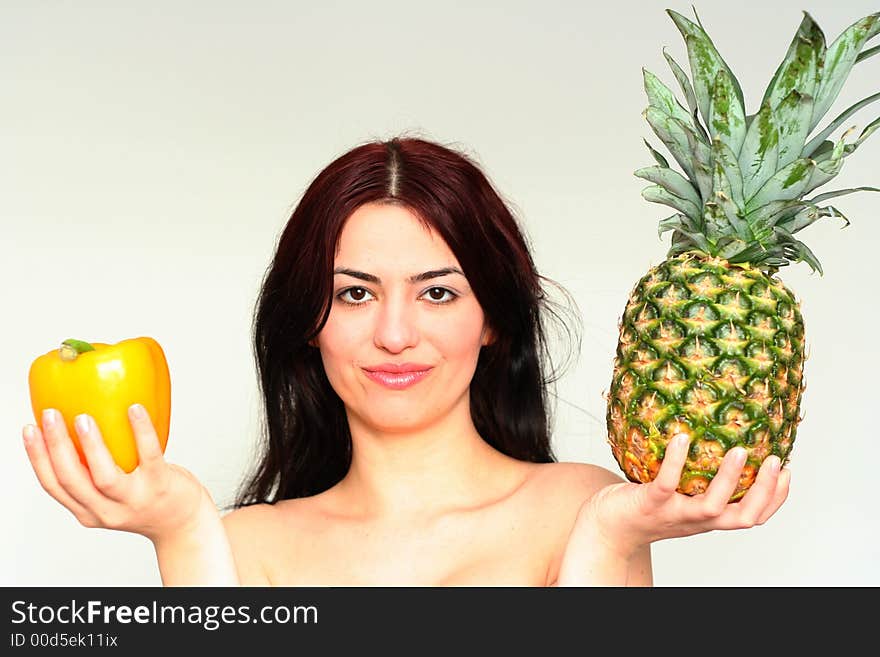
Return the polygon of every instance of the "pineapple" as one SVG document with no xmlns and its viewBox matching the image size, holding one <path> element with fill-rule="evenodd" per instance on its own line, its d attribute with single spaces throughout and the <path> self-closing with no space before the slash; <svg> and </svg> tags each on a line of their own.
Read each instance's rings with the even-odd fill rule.
<svg viewBox="0 0 880 657">
<path fill-rule="evenodd" d="M 659 222 L 659 232 L 673 231 L 666 261 L 651 268 L 632 290 L 622 316 L 611 385 L 606 396 L 608 440 L 617 463 L 630 481 L 647 483 L 655 478 L 670 438 L 686 431 L 692 440 L 678 490 L 691 496 L 705 491 L 726 452 L 734 446 L 745 446 L 749 455 L 731 502 L 741 498 L 753 483 L 762 460 L 774 453 L 787 464 L 797 432 L 804 383 L 805 333 L 798 300 L 776 275 L 782 266 L 803 261 L 822 274 L 818 258 L 794 234 L 823 217 L 845 217 L 833 206 L 820 206 L 824 200 L 858 191 L 880 191 L 870 186 L 811 194 L 838 174 L 844 161 L 880 124 L 880 118 L 867 125 L 856 140 L 846 144 L 849 129 L 835 142 L 827 138 L 859 109 L 880 98 L 879 92 L 849 107 L 814 136 L 810 136 L 833 102 L 854 65 L 880 51 L 880 45 L 863 51 L 864 45 L 880 31 L 880 12 L 851 24 L 827 49 L 823 33 L 807 11 L 755 114 L 746 115 L 741 87 L 697 18 L 695 23 L 673 10 L 666 10 L 685 39 L 692 78 L 664 51 L 665 57 L 683 93 L 687 110 L 654 73 L 643 71 L 649 105 L 643 115 L 684 172 L 675 171 L 661 153 L 645 142 L 657 165 L 636 170 L 635 175 L 653 184 L 641 192 L 646 200 L 670 206 L 677 212 Z"/>
</svg>

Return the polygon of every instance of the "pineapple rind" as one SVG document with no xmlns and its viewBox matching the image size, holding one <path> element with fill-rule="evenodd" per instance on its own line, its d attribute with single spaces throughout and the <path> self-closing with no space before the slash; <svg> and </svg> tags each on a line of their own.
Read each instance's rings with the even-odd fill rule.
<svg viewBox="0 0 880 657">
<path fill-rule="evenodd" d="M 744 474 L 731 499 L 739 499 L 753 482 L 758 466 L 768 455 L 775 454 L 787 463 L 796 434 L 803 388 L 804 328 L 798 300 L 780 281 L 751 266 L 735 264 L 697 252 L 687 252 L 653 267 L 634 287 L 622 315 L 619 340 L 607 410 L 608 439 L 617 462 L 629 480 L 646 483 L 655 477 L 669 440 L 683 430 L 691 435 L 691 446 L 678 491 L 690 494 L 702 492 L 711 481 L 724 454 L 735 445 L 746 448 L 748 455 Z"/>
</svg>

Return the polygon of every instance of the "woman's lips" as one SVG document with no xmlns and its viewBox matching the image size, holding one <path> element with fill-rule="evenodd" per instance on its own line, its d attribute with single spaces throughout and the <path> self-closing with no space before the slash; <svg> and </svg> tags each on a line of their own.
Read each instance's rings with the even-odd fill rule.
<svg viewBox="0 0 880 657">
<path fill-rule="evenodd" d="M 364 370 L 367 377 L 390 389 L 401 390 L 410 387 L 424 378 L 429 374 L 430 369 L 427 370 L 398 373 L 370 370 Z"/>
</svg>

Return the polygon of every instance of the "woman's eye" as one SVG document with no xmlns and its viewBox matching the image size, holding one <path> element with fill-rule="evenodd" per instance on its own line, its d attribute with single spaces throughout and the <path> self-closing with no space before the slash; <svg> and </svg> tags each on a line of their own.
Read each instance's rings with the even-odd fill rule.
<svg viewBox="0 0 880 657">
<path fill-rule="evenodd" d="M 438 287 L 434 287 L 427 290 L 426 294 L 430 300 L 438 304 L 448 303 L 455 299 L 457 295 L 447 289 Z M 444 299 L 444 295 L 449 294 L 449 298 Z"/>
<path fill-rule="evenodd" d="M 338 298 L 345 303 L 352 305 L 360 305 L 364 302 L 364 298 L 370 293 L 367 290 L 361 287 L 351 287 L 339 293 Z M 350 299 L 345 299 L 347 295 Z"/>
<path fill-rule="evenodd" d="M 349 305 L 363 305 L 367 300 L 367 295 L 372 295 L 369 291 L 362 287 L 351 287 L 340 292 L 336 297 L 342 302 Z M 428 289 L 424 294 L 433 305 L 440 305 L 452 302 L 459 296 L 447 288 L 434 287 Z"/>
</svg>

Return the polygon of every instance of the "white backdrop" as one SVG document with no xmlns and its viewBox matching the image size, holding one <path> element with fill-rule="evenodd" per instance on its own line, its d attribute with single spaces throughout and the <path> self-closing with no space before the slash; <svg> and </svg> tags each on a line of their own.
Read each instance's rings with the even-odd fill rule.
<svg viewBox="0 0 880 657">
<path fill-rule="evenodd" d="M 359 2 L 75 2 L 7 0 L 0 6 L 0 274 L 3 312 L 0 378 L 0 459 L 6 526 L 0 539 L 0 585 L 160 585 L 152 548 L 144 537 L 82 527 L 38 486 L 21 443 L 21 427 L 31 420 L 26 379 L 31 360 L 69 337 L 108 343 L 144 334 L 157 338 L 166 349 L 173 380 L 171 433 L 166 457 L 196 472 L 220 504 L 228 503 L 248 462 L 257 432 L 258 400 L 249 329 L 258 285 L 290 211 L 313 176 L 339 154 L 364 140 L 413 133 L 463 148 L 478 160 L 521 218 L 541 272 L 565 285 L 576 300 L 585 325 L 581 354 L 560 384 L 555 442 L 558 459 L 594 462 L 618 472 L 604 438 L 604 391 L 609 383 L 619 315 L 634 281 L 665 256 L 669 237 L 657 238 L 656 224 L 670 209 L 643 200 L 634 170 L 654 163 L 641 140 L 666 152 L 640 114 L 647 104 L 642 85 L 643 65 L 677 90 L 661 48 L 688 67 L 683 41 L 664 9 L 669 6 L 692 18 L 691 5 L 628 0 L 597 4 L 573 1 L 416 3 L 411 0 Z M 872 267 L 880 242 L 880 194 L 864 192 L 835 200 L 853 224 L 819 223 L 800 234 L 820 258 L 826 273 L 820 278 L 805 263 L 783 269 L 781 278 L 802 298 L 809 350 L 803 420 L 793 452 L 791 497 L 769 524 L 748 531 L 716 533 L 654 544 L 656 585 L 880 585 L 880 534 L 874 485 L 876 330 L 880 316 Z M 783 0 L 744 11 L 741 2 L 696 2 L 702 22 L 743 86 L 748 113 L 753 112 L 807 9 L 831 40 L 854 21 L 879 9 L 876 0 Z M 827 189 L 880 184 L 880 134 L 865 141 Z M 880 89 L 879 55 L 857 65 L 822 126 L 846 107 Z M 880 113 L 878 102 L 847 122 L 860 130 Z"/>
</svg>

